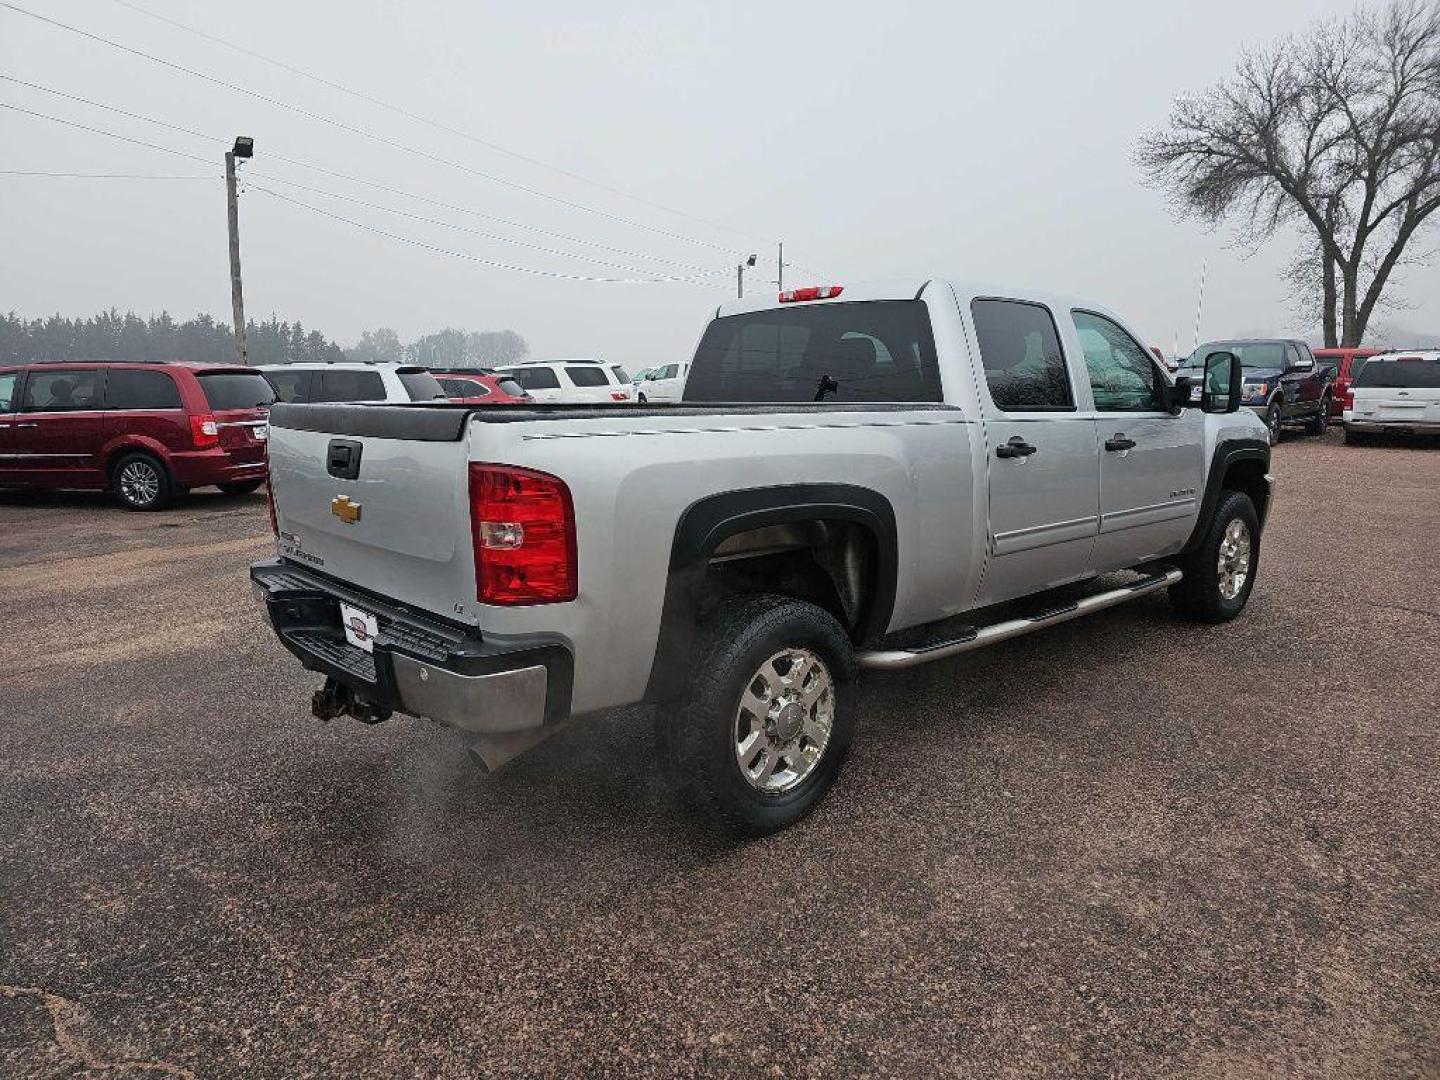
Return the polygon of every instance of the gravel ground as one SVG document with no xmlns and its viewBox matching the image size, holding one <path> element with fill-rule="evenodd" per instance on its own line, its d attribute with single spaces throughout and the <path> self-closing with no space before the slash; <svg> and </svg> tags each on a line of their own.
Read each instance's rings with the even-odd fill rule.
<svg viewBox="0 0 1440 1080">
<path fill-rule="evenodd" d="M 1346 447 L 1327 439 L 1288 438 L 1275 453 L 1280 489 L 1249 610 L 1225 628 L 1180 624 L 1157 597 L 948 663 L 868 681 L 856 751 L 836 791 L 805 824 L 759 843 L 718 842 L 677 811 L 656 775 L 647 715 L 631 710 L 564 733 L 495 777 L 475 770 L 456 735 L 418 721 L 319 724 L 306 711 L 314 681 L 274 642 L 250 596 L 244 567 L 271 547 L 262 501 L 198 496 L 164 516 L 127 515 L 97 496 L 0 496 L 0 981 L 0 1074 L 20 1076 L 626 1074 L 1089 1076 L 1440 1076 L 1440 577 L 1440 446 Z"/>
</svg>

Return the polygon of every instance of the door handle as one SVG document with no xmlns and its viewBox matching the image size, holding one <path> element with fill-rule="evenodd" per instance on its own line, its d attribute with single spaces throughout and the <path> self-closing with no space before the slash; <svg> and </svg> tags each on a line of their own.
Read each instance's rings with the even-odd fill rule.
<svg viewBox="0 0 1440 1080">
<path fill-rule="evenodd" d="M 1008 442 L 997 447 L 996 454 L 998 458 L 1016 458 L 1027 457 L 1036 453 L 1039 448 L 1027 442 L 1022 436 L 1014 436 Z"/>
<path fill-rule="evenodd" d="M 1123 451 L 1128 450 L 1136 446 L 1135 440 L 1128 438 L 1122 433 L 1117 433 L 1111 438 L 1106 440 L 1104 448 L 1108 451 Z"/>
<path fill-rule="evenodd" d="M 17 429 L 31 429 L 39 427 L 38 423 L 32 422 L 27 423 L 18 423 L 15 425 Z"/>
</svg>

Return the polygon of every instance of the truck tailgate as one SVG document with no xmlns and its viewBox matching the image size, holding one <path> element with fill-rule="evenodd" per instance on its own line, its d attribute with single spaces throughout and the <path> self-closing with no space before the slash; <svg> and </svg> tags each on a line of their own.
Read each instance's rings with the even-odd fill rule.
<svg viewBox="0 0 1440 1080">
<path fill-rule="evenodd" d="M 270 466 L 281 554 L 354 585 L 452 619 L 466 618 L 456 601 L 474 597 L 473 551 L 469 539 L 467 415 L 463 409 L 430 410 L 414 407 L 277 405 L 271 414 Z"/>
</svg>

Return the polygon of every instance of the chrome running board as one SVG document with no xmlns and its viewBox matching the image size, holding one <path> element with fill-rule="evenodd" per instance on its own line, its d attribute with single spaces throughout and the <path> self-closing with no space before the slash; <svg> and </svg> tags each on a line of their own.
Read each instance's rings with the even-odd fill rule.
<svg viewBox="0 0 1440 1080">
<path fill-rule="evenodd" d="M 959 635 L 913 648 L 863 651 L 856 656 L 860 666 L 867 669 L 898 670 L 980 649 L 1088 614 L 1109 608 L 1174 585 L 1182 579 L 1184 573 L 1176 568 L 1168 568 L 1124 587 L 1089 596 L 1045 610 L 1028 617 L 1008 620 L 982 627 L 969 627 Z"/>
</svg>

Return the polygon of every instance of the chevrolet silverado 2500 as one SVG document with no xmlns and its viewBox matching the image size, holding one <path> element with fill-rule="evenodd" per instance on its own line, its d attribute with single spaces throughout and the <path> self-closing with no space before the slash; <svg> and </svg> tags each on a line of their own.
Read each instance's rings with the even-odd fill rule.
<svg viewBox="0 0 1440 1080">
<path fill-rule="evenodd" d="M 476 756 L 493 768 L 577 718 L 640 701 L 653 703 L 661 751 L 688 800 L 739 833 L 779 829 L 805 814 L 834 782 L 855 734 L 859 672 L 931 663 L 1164 589 L 1183 615 L 1220 622 L 1240 613 L 1254 585 L 1262 527 L 1273 490 L 1267 429 L 1241 402 L 1240 360 L 1217 350 L 1194 382 L 1169 379 L 1119 318 L 1099 306 L 1047 295 L 920 280 L 804 289 L 720 306 L 698 344 L 682 402 L 661 408 L 549 406 L 473 409 L 451 405 L 281 405 L 271 411 L 270 472 L 278 555 L 251 568 L 280 642 L 326 680 L 312 704 L 317 715 L 377 722 L 396 712 L 434 719 L 467 733 Z"/>
</svg>

